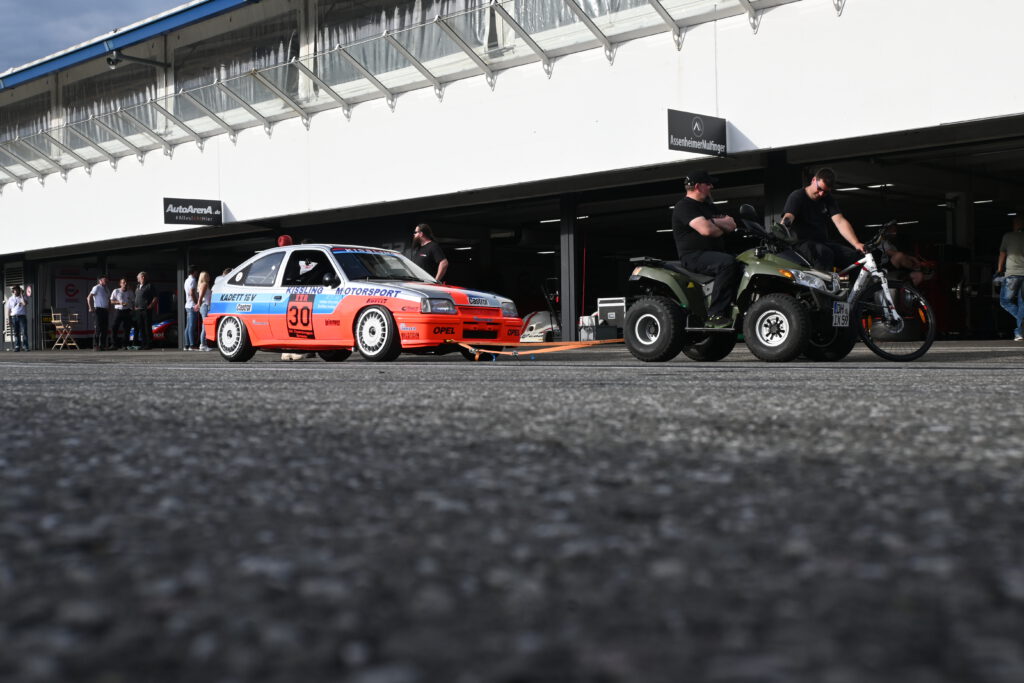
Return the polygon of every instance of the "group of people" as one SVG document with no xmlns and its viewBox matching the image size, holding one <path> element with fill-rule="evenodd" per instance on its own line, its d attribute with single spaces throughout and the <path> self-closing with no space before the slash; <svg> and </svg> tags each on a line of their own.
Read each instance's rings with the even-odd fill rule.
<svg viewBox="0 0 1024 683">
<path fill-rule="evenodd" d="M 108 285 L 110 276 L 102 273 L 97 279 L 97 283 L 90 291 L 86 298 L 88 309 L 95 317 L 93 344 L 94 351 L 122 349 L 148 349 L 152 347 L 152 324 L 158 301 L 155 287 L 150 281 L 147 273 L 143 271 L 136 275 L 137 287 L 132 287 L 127 277 L 120 278 L 119 287 L 110 292 Z M 130 332 L 134 328 L 136 332 L 135 344 L 131 345 Z"/>
<path fill-rule="evenodd" d="M 725 250 L 723 236 L 736 230 L 736 221 L 729 216 L 716 214 L 711 199 L 712 190 L 719 180 L 705 171 L 697 171 L 685 179 L 686 196 L 673 208 L 672 226 L 680 263 L 685 269 L 715 277 L 705 326 L 712 328 L 728 328 L 734 325 L 731 312 L 739 287 L 743 271 L 739 262 Z M 864 245 L 858 238 L 851 224 L 843 215 L 833 194 L 836 181 L 835 173 L 830 168 L 822 168 L 803 186 L 790 193 L 784 205 L 781 224 L 793 234 L 793 248 L 816 268 L 827 272 L 845 268 L 860 258 L 864 251 Z M 909 269 L 911 279 L 915 281 L 914 272 L 920 275 L 921 262 L 915 257 L 900 251 L 892 244 L 885 250 L 894 267 Z M 830 223 L 847 243 L 836 242 L 829 238 Z"/>
<path fill-rule="evenodd" d="M 212 347 L 208 346 L 203 327 L 203 319 L 208 315 L 212 300 L 212 292 L 213 280 L 209 272 L 200 270 L 198 266 L 190 265 L 187 278 L 184 283 L 184 301 L 186 322 L 183 351 L 210 351 Z"/>
</svg>

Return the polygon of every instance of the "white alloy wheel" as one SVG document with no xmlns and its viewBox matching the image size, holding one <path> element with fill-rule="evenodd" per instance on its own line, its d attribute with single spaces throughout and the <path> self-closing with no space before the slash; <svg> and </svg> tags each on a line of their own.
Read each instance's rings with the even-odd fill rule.
<svg viewBox="0 0 1024 683">
<path fill-rule="evenodd" d="M 661 334 L 661 324 L 657 317 L 650 313 L 645 313 L 638 318 L 634 324 L 635 341 L 641 345 L 649 346 L 657 342 Z"/>
<path fill-rule="evenodd" d="M 759 342 L 768 347 L 776 347 L 782 345 L 788 338 L 790 331 L 789 321 L 784 313 L 778 310 L 770 309 L 762 313 L 756 320 L 756 335 Z"/>
</svg>

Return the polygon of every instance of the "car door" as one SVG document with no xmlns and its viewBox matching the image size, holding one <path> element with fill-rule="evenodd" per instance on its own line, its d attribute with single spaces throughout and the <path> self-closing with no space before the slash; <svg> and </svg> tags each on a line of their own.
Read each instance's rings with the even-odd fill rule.
<svg viewBox="0 0 1024 683">
<path fill-rule="evenodd" d="M 325 286 L 325 276 L 330 276 L 337 283 L 338 275 L 329 252 L 319 248 L 295 249 L 289 253 L 282 276 L 283 304 L 283 315 L 275 318 L 275 335 L 289 342 L 338 339 L 340 335 L 340 323 L 333 314 L 341 297 L 335 291 L 334 287 Z"/>
</svg>

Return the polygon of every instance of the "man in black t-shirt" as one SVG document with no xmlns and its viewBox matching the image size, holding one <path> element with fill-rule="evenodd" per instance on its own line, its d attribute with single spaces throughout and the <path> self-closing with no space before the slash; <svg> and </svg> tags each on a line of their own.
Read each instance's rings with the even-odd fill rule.
<svg viewBox="0 0 1024 683">
<path fill-rule="evenodd" d="M 413 250 L 412 259 L 416 264 L 435 277 L 438 282 L 442 282 L 448 267 L 448 261 L 443 251 L 434 239 L 433 233 L 429 225 L 422 222 L 415 227 L 413 235 Z"/>
<path fill-rule="evenodd" d="M 843 216 L 835 199 L 831 193 L 835 186 L 835 174 L 830 168 L 821 168 L 806 186 L 793 191 L 785 202 L 782 223 L 793 226 L 798 242 L 793 246 L 816 267 L 827 272 L 836 267 L 843 269 L 858 259 L 864 248 L 848 220 Z M 832 225 L 851 246 L 830 240 L 830 229 Z"/>
<path fill-rule="evenodd" d="M 677 203 L 672 213 L 672 227 L 680 263 L 685 269 L 715 277 L 706 326 L 724 329 L 732 326 L 731 308 L 734 303 L 743 271 L 740 263 L 731 255 L 724 251 L 723 235 L 736 229 L 735 221 L 727 216 L 715 216 L 710 200 L 711 191 L 719 179 L 703 171 L 697 171 L 685 179 L 686 196 Z"/>
</svg>

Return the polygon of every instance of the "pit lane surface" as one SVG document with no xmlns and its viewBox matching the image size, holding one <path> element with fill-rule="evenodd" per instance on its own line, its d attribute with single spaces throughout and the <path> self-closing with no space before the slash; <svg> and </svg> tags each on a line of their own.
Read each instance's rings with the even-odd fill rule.
<svg viewBox="0 0 1024 683">
<path fill-rule="evenodd" d="M 269 353 L 235 366 L 210 353 L 0 353 L 5 430 L 0 455 L 0 681 L 350 681 L 355 683 L 585 681 L 1019 682 L 1024 674 L 1024 344 L 938 343 L 923 361 L 906 365 L 881 362 L 861 347 L 844 363 L 766 365 L 739 349 L 723 363 L 640 364 L 621 349 L 601 348 L 492 363 L 408 356 L 393 364 L 284 362 Z"/>
</svg>

